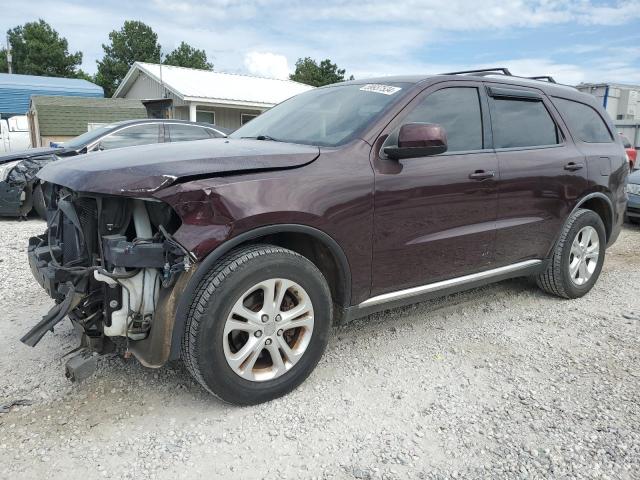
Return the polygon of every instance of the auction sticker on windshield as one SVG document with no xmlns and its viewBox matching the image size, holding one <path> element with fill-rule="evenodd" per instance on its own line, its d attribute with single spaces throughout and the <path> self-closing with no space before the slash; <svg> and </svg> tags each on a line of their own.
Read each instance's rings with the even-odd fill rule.
<svg viewBox="0 0 640 480">
<path fill-rule="evenodd" d="M 384 94 L 385 95 L 390 95 L 394 94 L 402 89 L 401 87 L 398 87 L 380 84 L 368 84 L 360 88 L 361 91 L 366 91 Z"/>
</svg>

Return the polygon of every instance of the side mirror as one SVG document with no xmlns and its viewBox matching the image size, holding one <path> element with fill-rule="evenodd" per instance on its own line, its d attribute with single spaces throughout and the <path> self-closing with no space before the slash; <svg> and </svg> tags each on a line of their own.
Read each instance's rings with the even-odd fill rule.
<svg viewBox="0 0 640 480">
<path fill-rule="evenodd" d="M 443 153 L 447 151 L 447 140 L 446 133 L 443 127 L 438 124 L 422 123 L 409 123 L 401 126 L 398 135 L 397 146 L 388 146 L 384 148 L 384 153 L 389 157 L 395 160 L 435 155 Z"/>
</svg>

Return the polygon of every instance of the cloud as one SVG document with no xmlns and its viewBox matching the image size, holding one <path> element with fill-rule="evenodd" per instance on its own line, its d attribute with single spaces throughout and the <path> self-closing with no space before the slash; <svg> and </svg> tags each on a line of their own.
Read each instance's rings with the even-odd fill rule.
<svg viewBox="0 0 640 480">
<path fill-rule="evenodd" d="M 287 58 L 284 55 L 276 54 L 269 52 L 261 52 L 251 51 L 245 55 L 244 64 L 250 74 L 260 76 L 281 79 L 288 79 L 290 71 Z"/>
<path fill-rule="evenodd" d="M 312 18 L 326 21 L 388 24 L 393 23 L 401 23 L 409 27 L 417 25 L 423 29 L 431 29 L 461 31 L 476 31 L 515 27 L 532 27 L 568 23 L 576 23 L 584 25 L 615 25 L 630 22 L 640 17 L 640 0 L 625 0 L 611 1 L 606 3 L 581 0 L 563 0 L 559 1 L 541 0 L 462 0 L 406 0 L 391 4 L 386 0 L 370 0 L 364 3 L 356 0 L 325 0 L 320 5 L 313 2 L 295 3 L 289 9 L 289 15 L 296 19 Z"/>
<path fill-rule="evenodd" d="M 463 0 L 401 0 L 392 4 L 385 0 L 357 1 L 353 0 L 154 0 L 145 3 L 120 0 L 104 0 L 98 3 L 79 0 L 30 0 L 16 3 L 0 17 L 0 32 L 41 16 L 69 40 L 70 51 L 83 51 L 83 69 L 93 74 L 96 70 L 95 60 L 103 57 L 101 43 L 107 43 L 109 31 L 120 28 L 126 19 L 139 19 L 155 29 L 165 53 L 184 40 L 197 48 L 204 49 L 216 70 L 286 78 L 295 59 L 308 56 L 320 60 L 328 58 L 357 77 L 416 73 L 424 74 L 483 66 L 508 66 L 516 73 L 551 74 L 566 82 L 599 80 L 637 82 L 640 76 L 639 33 L 634 27 L 640 20 L 640 0 Z"/>
</svg>

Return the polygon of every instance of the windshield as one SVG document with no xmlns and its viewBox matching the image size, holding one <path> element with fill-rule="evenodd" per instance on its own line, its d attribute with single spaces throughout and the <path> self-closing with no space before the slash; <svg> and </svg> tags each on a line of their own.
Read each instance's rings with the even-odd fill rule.
<svg viewBox="0 0 640 480">
<path fill-rule="evenodd" d="M 294 143 L 333 147 L 347 142 L 363 131 L 367 126 L 400 97 L 409 83 L 394 83 L 383 84 L 359 84 L 339 85 L 311 90 L 296 96 L 278 105 L 254 119 L 229 136 L 232 138 L 255 138 Z"/>
<path fill-rule="evenodd" d="M 76 137 L 67 142 L 64 142 L 62 145 L 71 149 L 78 149 L 83 147 L 89 144 L 98 139 L 107 133 L 117 125 L 113 124 L 107 124 L 109 125 L 104 125 L 87 132 Z"/>
</svg>

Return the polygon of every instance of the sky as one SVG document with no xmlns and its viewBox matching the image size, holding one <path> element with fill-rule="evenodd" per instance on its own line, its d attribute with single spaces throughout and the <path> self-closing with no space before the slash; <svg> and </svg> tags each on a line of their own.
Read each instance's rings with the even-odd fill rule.
<svg viewBox="0 0 640 480">
<path fill-rule="evenodd" d="M 120 28 L 125 20 L 140 20 L 151 26 L 157 34 L 165 55 L 183 41 L 205 51 L 215 70 L 287 79 L 299 57 L 328 58 L 358 78 L 404 74 L 428 74 L 481 67 L 507 67 L 517 75 L 552 75 L 561 83 L 600 82 L 640 83 L 640 0 L 394 0 L 372 0 L 368 1 L 342 0 L 307 1 L 295 0 L 149 0 L 145 1 L 127 0 L 29 0 L 20 2 L 0 0 L 7 8 L 1 8 L 0 32 L 41 17 L 68 40 L 70 51 L 83 51 L 83 70 L 94 73 L 110 31 Z"/>
</svg>

